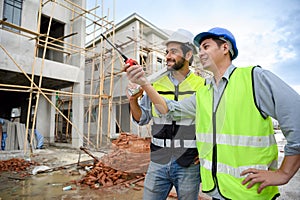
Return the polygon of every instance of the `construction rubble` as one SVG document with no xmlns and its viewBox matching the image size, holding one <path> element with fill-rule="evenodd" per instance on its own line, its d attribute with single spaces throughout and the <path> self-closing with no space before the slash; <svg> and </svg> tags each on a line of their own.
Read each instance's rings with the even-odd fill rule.
<svg viewBox="0 0 300 200">
<path fill-rule="evenodd" d="M 118 138 L 112 141 L 107 153 L 100 157 L 94 155 L 98 152 L 93 152 L 85 147 L 80 147 L 81 153 L 84 152 L 92 159 L 82 161 L 78 160 L 78 163 L 73 163 L 60 166 L 54 166 L 46 167 L 45 164 L 52 164 L 56 162 L 55 160 L 43 158 L 40 162 L 34 161 L 40 155 L 32 155 L 32 159 L 14 158 L 0 161 L 0 178 L 6 178 L 1 172 L 5 172 L 9 174 L 7 177 L 14 180 L 24 180 L 33 175 L 40 174 L 46 174 L 55 171 L 61 171 L 69 169 L 69 175 L 82 175 L 79 180 L 71 180 L 69 183 L 70 188 L 75 189 L 74 185 L 81 190 L 87 187 L 95 190 L 100 189 L 106 189 L 114 187 L 132 189 L 138 191 L 142 190 L 143 186 L 143 182 L 150 159 L 150 138 L 141 138 L 136 135 L 125 133 L 121 133 Z M 77 164 L 76 170 L 82 173 L 74 172 L 74 168 Z M 61 154 L 64 154 L 63 149 Z M 1 198 L 1 192 L 0 194 L 0 200 Z"/>
<path fill-rule="evenodd" d="M 23 159 L 19 158 L 11 158 L 13 159 L 5 160 L 1 160 L 0 163 L 0 173 L 4 171 L 17 172 L 15 173 L 22 172 L 26 171 L 31 168 L 29 167 L 40 165 L 36 162 L 32 161 L 27 161 Z M 23 174 L 23 176 L 28 175 L 30 174 Z"/>
<path fill-rule="evenodd" d="M 12 195 L 17 199 L 25 195 L 32 195 L 32 188 L 36 187 L 36 191 L 42 198 L 46 197 L 53 198 L 53 194 L 58 199 L 64 197 L 72 199 L 74 195 L 91 199 L 97 199 L 97 195 L 106 200 L 113 199 L 142 199 L 143 189 L 143 183 L 148 165 L 150 161 L 150 138 L 142 138 L 132 134 L 122 132 L 117 139 L 113 140 L 106 150 L 102 152 L 83 147 L 79 149 L 68 149 L 48 146 L 44 149 L 38 150 L 30 157 L 26 157 L 18 151 L 6 151 L 1 152 L 2 159 L 0 159 L 0 181 L 7 183 L 0 185 L 0 199 L 6 199 Z M 291 199 L 298 194 L 296 189 L 299 185 L 300 172 L 298 172 L 289 184 L 280 187 L 281 195 L 279 199 Z M 276 133 L 279 149 L 279 162 L 281 162 L 283 157 L 283 149 L 285 142 L 281 133 Z M 169 195 L 168 200 L 177 199 L 176 192 L 173 187 Z M 199 200 L 207 200 L 212 199 L 200 191 Z M 49 190 L 48 194 L 41 192 Z"/>
<path fill-rule="evenodd" d="M 135 135 L 126 133 L 121 133 L 118 139 L 112 141 L 113 146 L 112 151 L 108 154 L 98 159 L 93 156 L 95 163 L 85 176 L 80 180 L 77 183 L 81 185 L 86 184 L 92 188 L 97 189 L 100 187 L 108 187 L 116 185 L 121 184 L 125 185 L 127 187 L 144 179 L 145 173 L 148 167 L 150 160 L 149 154 L 150 152 L 150 140 L 141 138 Z M 142 188 L 133 188 L 139 190 Z"/>
</svg>

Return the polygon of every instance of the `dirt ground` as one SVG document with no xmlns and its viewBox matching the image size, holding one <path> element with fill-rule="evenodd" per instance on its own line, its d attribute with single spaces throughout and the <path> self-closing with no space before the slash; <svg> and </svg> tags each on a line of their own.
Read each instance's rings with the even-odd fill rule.
<svg viewBox="0 0 300 200">
<path fill-rule="evenodd" d="M 8 152 L 4 151 L 0 152 L 0 160 L 6 160 L 12 158 L 21 158 L 25 160 L 39 163 L 39 166 L 31 166 L 28 171 L 30 174 L 19 172 L 0 172 L 0 200 L 13 199 L 35 200 L 46 199 L 92 199 L 115 200 L 125 200 L 123 199 L 137 200 L 142 199 L 143 189 L 143 181 L 138 181 L 128 184 L 120 184 L 115 186 L 105 187 L 101 187 L 98 189 L 92 189 L 86 185 L 78 185 L 78 181 L 88 173 L 88 166 L 94 162 L 91 156 L 79 149 L 78 150 L 49 146 L 45 149 L 35 150 L 32 157 L 26 156 L 23 151 L 12 151 Z M 300 170 L 292 179 L 288 184 L 279 187 L 281 194 L 278 200 L 291 200 L 300 199 Z M 283 147 L 285 143 L 283 136 L 279 132 L 276 136 L 279 148 L 279 162 L 281 162 L 283 157 Z M 104 157 L 111 153 L 111 146 L 108 148 L 104 148 L 97 152 L 91 151 L 92 155 L 98 158 Z M 201 192 L 198 200 L 207 200 L 212 199 Z M 47 166 L 51 170 L 40 172 L 34 175 L 31 174 L 38 169 L 46 169 Z M 177 195 L 173 190 L 168 200 L 177 199 L 172 197 Z M 79 161 L 82 165 L 77 165 Z"/>
<path fill-rule="evenodd" d="M 21 172 L 1 172 L 0 175 L 0 199 L 34 199 L 38 200 L 43 199 L 101 199 L 105 200 L 120 199 L 142 199 L 142 186 L 139 190 L 133 189 L 137 185 L 131 185 L 127 187 L 123 185 L 108 187 L 101 189 L 90 189 L 90 187 L 86 185 L 79 185 L 75 183 L 83 178 L 87 174 L 89 164 L 93 164 L 94 160 L 88 155 L 78 150 L 54 147 L 47 147 L 46 149 L 36 150 L 33 157 L 27 158 L 20 152 L 16 151 L 3 155 L 6 153 L 1 152 L 3 157 L 20 157 L 24 159 L 36 162 L 42 164 L 39 166 L 31 166 L 29 172 L 33 172 L 36 168 L 47 169 L 46 167 L 53 169 L 46 172 L 39 171 L 36 175 L 25 175 Z M 107 153 L 102 152 L 93 152 L 94 155 L 100 158 Z M 80 159 L 81 166 L 83 163 L 88 166 L 84 167 L 76 165 Z M 68 191 L 63 189 L 68 187 L 72 187 Z"/>
</svg>

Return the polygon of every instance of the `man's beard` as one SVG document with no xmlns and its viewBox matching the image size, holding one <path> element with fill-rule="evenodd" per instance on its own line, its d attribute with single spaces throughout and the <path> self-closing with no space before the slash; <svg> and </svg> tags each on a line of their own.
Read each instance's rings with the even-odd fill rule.
<svg viewBox="0 0 300 200">
<path fill-rule="evenodd" d="M 181 58 L 179 61 L 175 61 L 175 63 L 172 67 L 171 65 L 171 68 L 167 68 L 169 72 L 170 71 L 177 71 L 184 67 L 185 61 L 186 61 L 185 58 Z"/>
</svg>

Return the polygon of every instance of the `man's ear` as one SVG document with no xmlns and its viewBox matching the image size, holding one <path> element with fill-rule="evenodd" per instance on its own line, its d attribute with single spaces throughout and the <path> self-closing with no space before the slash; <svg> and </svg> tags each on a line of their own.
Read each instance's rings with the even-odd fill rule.
<svg viewBox="0 0 300 200">
<path fill-rule="evenodd" d="M 229 53 L 230 55 L 230 50 L 229 52 L 230 48 L 229 50 L 230 47 L 228 43 L 226 42 L 224 43 L 223 44 L 223 49 L 225 53 L 223 54 L 225 54 Z"/>
<path fill-rule="evenodd" d="M 189 61 L 193 55 L 193 52 L 192 51 L 188 51 L 185 56 L 185 59 Z"/>
</svg>

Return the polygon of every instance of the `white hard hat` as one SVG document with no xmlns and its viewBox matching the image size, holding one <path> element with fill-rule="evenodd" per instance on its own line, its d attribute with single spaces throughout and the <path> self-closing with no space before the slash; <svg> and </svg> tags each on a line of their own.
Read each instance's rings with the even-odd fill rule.
<svg viewBox="0 0 300 200">
<path fill-rule="evenodd" d="M 169 39 L 164 42 L 165 45 L 169 44 L 167 43 L 173 42 L 185 44 L 192 49 L 194 54 L 197 54 L 197 51 L 195 46 L 194 45 L 193 41 L 194 35 L 190 32 L 184 29 L 178 29 L 177 31 L 173 32 Z"/>
</svg>

